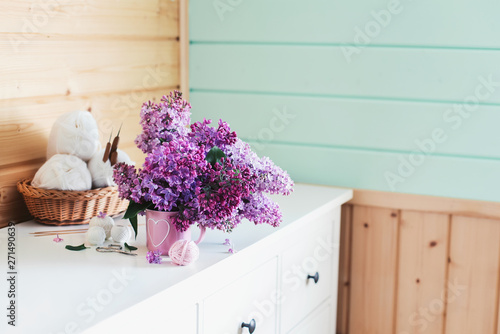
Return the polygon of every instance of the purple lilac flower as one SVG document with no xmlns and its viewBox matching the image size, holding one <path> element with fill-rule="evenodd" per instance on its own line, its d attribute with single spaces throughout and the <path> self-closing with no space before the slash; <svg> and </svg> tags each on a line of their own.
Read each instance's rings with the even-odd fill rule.
<svg viewBox="0 0 500 334">
<path fill-rule="evenodd" d="M 143 130 L 136 140 L 137 146 L 148 155 L 142 169 L 137 170 L 132 166 L 121 164 L 115 165 L 114 176 L 121 197 L 137 203 L 146 204 L 150 203 L 159 211 L 179 211 L 174 221 L 177 229 L 183 231 L 195 223 L 214 229 L 230 231 L 246 217 L 257 224 L 266 223 L 277 227 L 281 220 L 281 213 L 278 206 L 263 193 L 289 195 L 293 189 L 293 182 L 287 173 L 276 165 L 267 157 L 260 158 L 253 152 L 248 144 L 238 139 L 235 132 L 231 131 L 228 124 L 219 119 L 218 127 L 210 127 L 211 121 L 205 119 L 188 127 L 191 107 L 187 101 L 183 100 L 179 92 L 173 92 L 168 97 L 164 96 L 160 104 L 149 102 L 144 104 L 141 111 L 141 123 Z M 221 149 L 226 156 L 214 163 L 206 162 L 206 154 L 216 146 Z"/>
<path fill-rule="evenodd" d="M 162 261 L 161 254 L 159 250 L 154 250 L 156 251 L 148 251 L 146 257 L 149 263 L 160 264 L 161 264 Z"/>
<path fill-rule="evenodd" d="M 236 142 L 237 136 L 235 132 L 230 130 L 229 125 L 221 120 L 219 120 L 217 128 L 208 126 L 211 124 L 211 120 L 204 119 L 202 122 L 197 122 L 191 125 L 191 132 L 188 134 L 191 139 L 199 145 L 205 146 L 207 153 L 212 147 L 216 146 L 220 148 L 225 146 L 232 145 Z"/>
<path fill-rule="evenodd" d="M 271 200 L 269 197 L 262 193 L 257 192 L 245 198 L 242 203 L 243 203 L 240 214 L 249 220 L 252 221 L 256 224 L 261 224 L 265 223 L 277 227 L 282 219 L 282 215 L 278 204 Z"/>
<path fill-rule="evenodd" d="M 190 113 L 191 105 L 186 101 L 182 99 L 182 93 L 175 91 L 168 96 L 163 96 L 159 104 L 149 101 L 143 104 L 141 111 L 141 119 L 140 123 L 143 129 L 142 133 L 135 140 L 136 145 L 145 153 L 151 153 L 155 147 L 160 145 L 164 142 L 168 142 L 179 136 L 183 136 L 187 134 L 188 128 L 190 121 Z"/>
<path fill-rule="evenodd" d="M 247 166 L 256 178 L 255 190 L 259 192 L 265 192 L 273 194 L 289 195 L 293 190 L 293 186 L 294 184 L 288 173 L 277 166 L 267 157 L 259 158 L 256 153 L 252 151 L 249 144 L 239 139 L 232 145 L 226 146 L 223 149 L 227 155 L 234 163 Z"/>
</svg>

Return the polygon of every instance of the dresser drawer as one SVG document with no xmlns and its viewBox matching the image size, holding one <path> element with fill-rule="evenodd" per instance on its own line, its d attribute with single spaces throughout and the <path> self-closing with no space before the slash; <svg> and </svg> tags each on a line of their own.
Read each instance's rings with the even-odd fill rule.
<svg viewBox="0 0 500 334">
<path fill-rule="evenodd" d="M 338 241 L 340 213 L 341 209 L 337 208 L 311 221 L 309 229 L 302 232 L 296 242 L 282 254 L 282 298 L 281 315 L 282 329 L 285 334 L 290 330 L 323 302 L 327 299 L 332 297 L 333 289 L 337 280 L 337 268 L 333 268 L 333 264 L 338 261 Z"/>
<path fill-rule="evenodd" d="M 325 306 L 321 306 L 318 310 L 317 309 L 295 328 L 286 334 L 330 334 L 334 333 L 332 318 L 332 314 L 333 310 L 330 304 Z"/>
<path fill-rule="evenodd" d="M 274 258 L 261 266 L 237 280 L 204 300 L 204 313 L 203 320 L 204 334 L 244 334 L 249 332 L 247 328 L 241 328 L 242 323 L 249 324 L 253 318 L 256 324 L 255 334 L 276 333 L 277 274 L 277 258 Z"/>
</svg>

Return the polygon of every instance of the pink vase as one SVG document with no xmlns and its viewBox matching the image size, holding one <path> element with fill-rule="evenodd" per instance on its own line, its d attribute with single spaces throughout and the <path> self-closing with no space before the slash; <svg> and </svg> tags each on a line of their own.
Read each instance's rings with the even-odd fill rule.
<svg viewBox="0 0 500 334">
<path fill-rule="evenodd" d="M 171 222 L 172 218 L 179 213 L 177 212 L 168 212 L 152 210 L 146 210 L 146 222 L 147 244 L 148 250 L 152 251 L 159 250 L 162 255 L 167 255 L 170 248 L 177 240 L 191 240 L 191 228 L 183 232 L 178 231 L 175 226 Z M 203 240 L 205 233 L 205 228 L 201 227 L 200 235 L 198 239 L 195 243 L 198 244 Z"/>
</svg>

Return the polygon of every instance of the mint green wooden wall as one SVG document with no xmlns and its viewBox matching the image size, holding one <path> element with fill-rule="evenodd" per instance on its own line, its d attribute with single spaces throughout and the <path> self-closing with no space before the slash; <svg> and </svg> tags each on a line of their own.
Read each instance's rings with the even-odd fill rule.
<svg viewBox="0 0 500 334">
<path fill-rule="evenodd" d="M 500 4 L 497 0 L 414 1 L 252 0 L 190 0 L 190 95 L 194 119 L 210 118 L 227 120 L 240 137 L 250 142 L 260 155 L 267 155 L 290 172 L 296 181 L 370 189 L 494 201 L 500 201 Z"/>
</svg>

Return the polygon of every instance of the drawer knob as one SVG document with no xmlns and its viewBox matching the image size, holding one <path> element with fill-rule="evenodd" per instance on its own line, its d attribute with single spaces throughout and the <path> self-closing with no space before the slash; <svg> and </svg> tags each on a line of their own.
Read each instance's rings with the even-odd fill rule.
<svg viewBox="0 0 500 334">
<path fill-rule="evenodd" d="M 315 284 L 317 284 L 319 280 L 319 273 L 317 272 L 313 275 L 308 275 L 307 277 L 308 281 L 309 279 L 313 279 Z"/>
<path fill-rule="evenodd" d="M 250 319 L 252 320 L 248 323 L 243 323 L 241 324 L 241 328 L 243 328 L 247 327 L 250 334 L 254 332 L 256 327 L 256 323 L 254 319 Z"/>
</svg>

